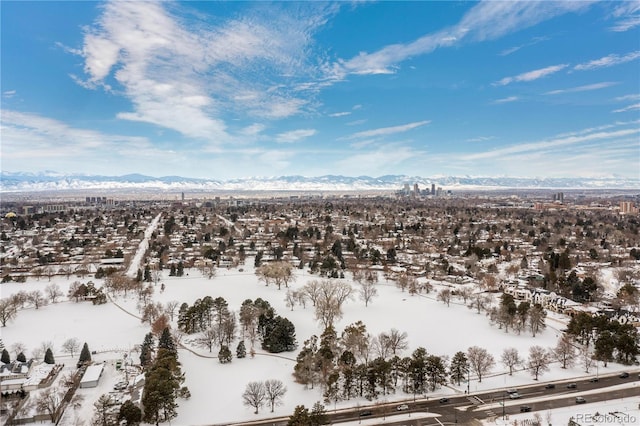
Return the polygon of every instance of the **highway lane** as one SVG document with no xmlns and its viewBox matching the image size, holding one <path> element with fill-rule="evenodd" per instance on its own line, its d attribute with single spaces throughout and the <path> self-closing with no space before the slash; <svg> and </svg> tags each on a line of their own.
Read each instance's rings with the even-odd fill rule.
<svg viewBox="0 0 640 426">
<path fill-rule="evenodd" d="M 516 400 L 510 400 L 505 388 L 465 395 L 450 396 L 446 402 L 441 403 L 438 398 L 427 398 L 414 400 L 398 401 L 384 405 L 378 404 L 333 412 L 329 410 L 328 415 L 332 423 L 386 417 L 398 413 L 395 409 L 398 405 L 405 404 L 409 405 L 409 410 L 401 413 L 425 412 L 441 414 L 438 418 L 384 423 L 392 425 L 432 425 L 441 426 L 439 422 L 443 424 L 473 424 L 475 420 L 503 415 L 502 401 L 505 400 L 504 415 L 520 413 L 520 406 L 529 405 L 533 411 L 576 405 L 575 396 L 581 392 L 623 384 L 638 380 L 638 370 L 630 371 L 630 378 L 619 378 L 619 373 L 603 375 L 599 375 L 597 381 L 590 380 L 595 377 L 542 383 L 517 388 L 520 398 Z M 639 387 L 627 389 L 610 390 L 584 396 L 587 402 L 593 402 L 632 397 L 636 397 L 633 402 L 640 404 Z M 237 425 L 268 426 L 286 426 L 287 418 L 282 418 L 246 423 L 237 423 Z M 533 402 L 529 401 L 543 397 L 561 396 L 561 398 Z M 371 411 L 371 416 L 360 417 L 359 412 Z M 550 389 L 545 387 L 548 383 L 552 383 L 556 386 Z M 570 383 L 575 383 L 576 388 L 567 388 Z"/>
</svg>

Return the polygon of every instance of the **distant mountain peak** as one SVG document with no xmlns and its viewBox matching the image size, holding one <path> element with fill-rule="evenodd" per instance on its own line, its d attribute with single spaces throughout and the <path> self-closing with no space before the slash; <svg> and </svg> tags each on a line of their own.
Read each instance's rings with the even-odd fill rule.
<svg viewBox="0 0 640 426">
<path fill-rule="evenodd" d="M 440 175 L 429 177 L 398 175 L 386 175 L 377 177 L 330 175 L 311 177 L 297 175 L 291 176 L 251 177 L 225 180 L 194 178 L 175 176 L 154 177 L 136 173 L 119 176 L 108 176 L 77 174 L 67 174 L 48 171 L 39 173 L 9 172 L 2 171 L 1 175 L 0 192 L 24 192 L 70 190 L 107 190 L 128 189 L 196 191 L 228 190 L 233 191 L 361 191 L 373 190 L 393 191 L 402 189 L 406 184 L 418 184 L 420 189 L 428 189 L 433 184 L 446 190 L 523 189 L 640 189 L 640 179 L 635 179 L 616 176 L 593 178 L 547 178 L 543 177 L 525 178 L 503 177 L 461 176 L 446 176 Z"/>
</svg>

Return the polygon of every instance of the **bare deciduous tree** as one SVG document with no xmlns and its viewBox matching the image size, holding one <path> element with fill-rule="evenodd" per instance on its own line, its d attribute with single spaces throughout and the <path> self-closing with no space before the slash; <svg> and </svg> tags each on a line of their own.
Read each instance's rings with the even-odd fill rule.
<svg viewBox="0 0 640 426">
<path fill-rule="evenodd" d="M 42 306 L 46 306 L 47 302 L 41 290 L 35 290 L 28 293 L 29 303 L 30 301 L 37 310 L 38 308 Z"/>
<path fill-rule="evenodd" d="M 320 297 L 320 293 L 321 283 L 317 280 L 313 280 L 308 283 L 303 287 L 302 291 L 306 294 L 308 298 L 312 303 L 315 308 L 318 298 Z"/>
<path fill-rule="evenodd" d="M 522 364 L 524 359 L 521 359 L 518 350 L 515 348 L 505 348 L 502 353 L 501 360 L 502 364 L 509 368 L 509 375 L 512 375 L 514 367 Z"/>
<path fill-rule="evenodd" d="M 5 298 L 7 299 L 0 299 L 0 321 L 3 327 L 6 327 L 7 322 L 15 318 L 17 311 L 15 303 L 11 299 Z"/>
<path fill-rule="evenodd" d="M 62 350 L 67 353 L 69 353 L 72 358 L 74 354 L 74 353 L 78 351 L 80 347 L 80 343 L 78 339 L 76 338 L 68 338 L 62 345 Z"/>
<path fill-rule="evenodd" d="M 180 302 L 176 301 L 177 300 L 168 301 L 165 305 L 164 311 L 169 317 L 172 322 L 173 322 L 176 310 L 180 305 Z"/>
<path fill-rule="evenodd" d="M 64 390 L 51 386 L 41 391 L 36 398 L 35 403 L 36 408 L 39 412 L 47 414 L 52 422 L 55 422 L 56 420 L 55 416 L 58 408 L 61 403 L 64 396 Z"/>
<path fill-rule="evenodd" d="M 351 286 L 347 283 L 339 281 L 324 280 L 320 285 L 319 294 L 316 299 L 315 310 L 316 319 L 322 323 L 325 329 L 334 324 L 334 321 L 343 317 L 342 305 L 346 300 L 350 298 L 353 290 Z"/>
<path fill-rule="evenodd" d="M 405 350 L 408 348 L 408 336 L 406 332 L 401 332 L 393 327 L 388 334 L 388 343 L 391 350 L 394 356 L 397 355 L 397 352 Z"/>
<path fill-rule="evenodd" d="M 549 370 L 549 366 L 550 358 L 549 353 L 545 349 L 540 346 L 535 345 L 535 346 L 530 347 L 529 353 L 529 357 L 527 361 L 527 365 L 530 370 L 531 374 L 534 378 L 534 380 L 538 380 L 539 375 L 543 374 L 544 372 Z"/>
<path fill-rule="evenodd" d="M 265 402 L 266 398 L 266 391 L 265 386 L 263 382 L 249 382 L 246 386 L 245 390 L 242 396 L 244 405 L 245 405 L 255 408 L 255 414 L 259 414 L 258 413 L 259 408 L 263 406 Z"/>
<path fill-rule="evenodd" d="M 483 381 L 482 380 L 482 376 L 491 371 L 491 370 L 495 364 L 494 358 L 486 349 L 475 346 L 468 348 L 467 356 L 471 370 L 477 375 L 479 382 Z"/>
<path fill-rule="evenodd" d="M 361 282 L 359 291 L 360 299 L 365 302 L 365 307 L 367 307 L 369 302 L 378 295 L 378 291 L 376 287 L 374 282 L 369 281 L 365 281 Z"/>
<path fill-rule="evenodd" d="M 556 360 L 562 364 L 561 367 L 565 369 L 574 365 L 576 357 L 576 348 L 575 348 L 571 338 L 568 334 L 563 334 L 559 339 L 557 345 L 553 349 L 553 353 Z"/>
<path fill-rule="evenodd" d="M 298 298 L 298 292 L 290 289 L 289 288 L 286 292 L 285 297 L 285 302 L 287 307 L 290 307 L 291 311 L 293 311 L 295 306 L 295 304 Z"/>
<path fill-rule="evenodd" d="M 450 306 L 451 296 L 451 290 L 447 288 L 446 288 L 437 293 L 437 297 L 438 301 L 441 301 L 449 306 Z"/>
<path fill-rule="evenodd" d="M 219 332 L 217 327 L 209 327 L 202 332 L 200 337 L 196 339 L 197 344 L 202 347 L 208 348 L 211 353 L 215 344 L 219 339 Z"/>
<path fill-rule="evenodd" d="M 271 412 L 274 412 L 274 407 L 282 403 L 282 399 L 286 393 L 287 389 L 283 382 L 275 379 L 274 379 L 264 381 L 264 387 L 266 395 L 266 398 L 269 403 L 271 407 Z"/>
<path fill-rule="evenodd" d="M 45 287 L 45 291 L 47 296 L 49 299 L 50 303 L 56 303 L 59 297 L 63 296 L 63 294 L 58 285 L 59 284 L 52 283 Z"/>
</svg>

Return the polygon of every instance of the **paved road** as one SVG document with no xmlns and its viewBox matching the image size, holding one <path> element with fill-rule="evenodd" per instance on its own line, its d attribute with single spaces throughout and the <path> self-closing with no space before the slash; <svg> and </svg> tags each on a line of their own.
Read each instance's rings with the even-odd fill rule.
<svg viewBox="0 0 640 426">
<path fill-rule="evenodd" d="M 459 424 L 474 425 L 479 420 L 504 415 L 508 415 L 520 413 L 520 407 L 525 405 L 531 407 L 532 412 L 568 406 L 576 406 L 575 397 L 582 392 L 627 383 L 638 379 L 638 372 L 634 371 L 627 379 L 618 378 L 618 373 L 599 377 L 597 382 L 582 378 L 572 381 L 555 382 L 555 388 L 549 389 L 545 388 L 546 383 L 517 388 L 521 397 L 517 400 L 510 400 L 504 389 L 500 389 L 472 394 L 449 397 L 449 401 L 441 403 L 438 398 L 388 404 L 383 407 L 374 405 L 367 407 L 328 413 L 332 423 L 377 418 L 400 413 L 394 409 L 399 405 L 405 403 L 409 405 L 409 410 L 401 413 L 425 412 L 436 413 L 441 416 L 434 418 L 405 420 L 392 423 L 385 423 L 385 425 L 437 426 Z M 639 390 L 635 388 L 608 390 L 583 396 L 588 403 L 623 398 L 632 398 L 631 403 L 640 404 Z M 248 423 L 239 423 L 236 425 L 269 426 L 286 426 L 287 419 L 273 419 Z M 360 417 L 358 412 L 371 411 L 372 416 Z M 548 399 L 537 401 L 540 397 L 549 397 L 552 396 L 562 396 L 556 399 Z M 568 383 L 576 383 L 576 388 L 567 388 Z M 505 405 L 501 405 L 504 399 Z"/>
</svg>

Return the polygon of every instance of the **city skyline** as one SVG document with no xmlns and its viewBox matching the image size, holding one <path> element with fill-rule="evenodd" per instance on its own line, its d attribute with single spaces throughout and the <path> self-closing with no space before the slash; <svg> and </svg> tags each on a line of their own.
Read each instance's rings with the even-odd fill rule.
<svg viewBox="0 0 640 426">
<path fill-rule="evenodd" d="M 158 176 L 228 179 L 252 176 L 393 175 L 427 176 L 604 177 L 615 175 L 640 178 L 640 3 L 631 1 L 611 2 L 452 2 L 2 2 L 2 88 L 2 171 L 81 173 L 113 176 L 134 173 Z"/>
</svg>

